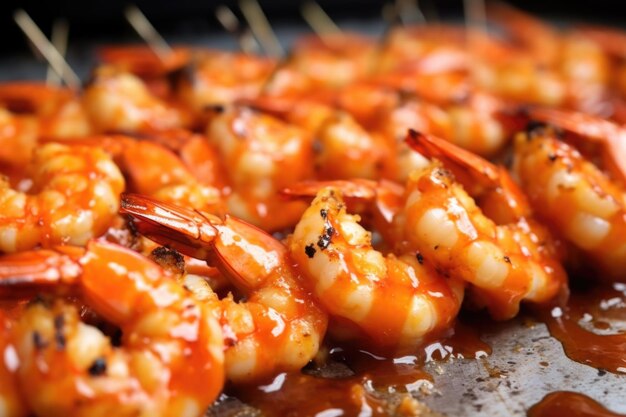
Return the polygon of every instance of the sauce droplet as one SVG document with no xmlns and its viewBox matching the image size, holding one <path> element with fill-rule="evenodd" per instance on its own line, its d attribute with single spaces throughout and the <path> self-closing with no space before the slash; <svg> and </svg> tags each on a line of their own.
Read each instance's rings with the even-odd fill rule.
<svg viewBox="0 0 626 417">
<path fill-rule="evenodd" d="M 573 392 L 561 391 L 551 393 L 544 397 L 541 401 L 530 408 L 527 413 L 527 417 L 624 417 L 624 415 L 615 413 L 607 409 L 594 400 L 582 394 Z"/>
</svg>

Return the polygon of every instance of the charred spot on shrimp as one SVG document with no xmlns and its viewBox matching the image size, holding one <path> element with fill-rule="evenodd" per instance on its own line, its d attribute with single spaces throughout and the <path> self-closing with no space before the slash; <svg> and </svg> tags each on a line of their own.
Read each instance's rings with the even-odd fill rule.
<svg viewBox="0 0 626 417">
<path fill-rule="evenodd" d="M 107 368 L 107 364 L 105 358 L 100 357 L 102 358 L 97 358 L 88 369 L 88 373 L 92 376 L 100 376 L 106 373 Z"/>
<path fill-rule="evenodd" d="M 551 162 L 555 162 L 558 157 L 556 154 L 552 153 L 551 152 L 548 156 L 549 161 Z"/>
<path fill-rule="evenodd" d="M 63 331 L 65 323 L 65 317 L 61 314 L 54 317 L 54 330 L 55 328 L 54 337 L 55 343 L 58 350 L 63 350 L 66 345 L 66 339 Z"/>
<path fill-rule="evenodd" d="M 332 239 L 332 235 L 334 234 L 335 230 L 333 226 L 329 224 L 325 224 L 324 234 L 320 235 L 317 243 L 317 246 L 322 250 L 326 249 L 330 244 Z"/>
<path fill-rule="evenodd" d="M 47 347 L 48 343 L 44 340 L 42 336 L 38 331 L 34 331 L 32 335 L 32 338 L 33 344 L 37 350 L 41 350 Z"/>
<path fill-rule="evenodd" d="M 153 260 L 163 268 L 167 270 L 177 273 L 183 274 L 185 271 L 185 263 L 183 255 L 174 249 L 165 246 L 161 246 L 154 249 L 150 254 L 150 258 Z"/>
<path fill-rule="evenodd" d="M 424 257 L 423 256 L 420 252 L 416 252 L 416 258 L 419 264 L 422 265 L 424 261 Z"/>
<path fill-rule="evenodd" d="M 503 258 L 505 262 L 511 264 L 511 261 L 509 257 L 508 256 L 504 256 Z"/>
<path fill-rule="evenodd" d="M 305 254 L 306 254 L 308 258 L 313 258 L 316 252 L 316 250 L 313 244 L 310 244 L 305 246 Z"/>
<path fill-rule="evenodd" d="M 220 114 L 224 112 L 225 111 L 225 107 L 223 105 L 219 104 L 212 104 L 204 106 L 203 110 L 206 112 L 211 112 L 216 114 Z"/>
<path fill-rule="evenodd" d="M 527 134 L 527 138 L 530 142 L 536 135 L 541 134 L 548 128 L 547 124 L 543 122 L 535 120 L 530 120 L 525 127 L 525 131 Z"/>
<path fill-rule="evenodd" d="M 328 215 L 328 213 L 327 209 L 321 209 L 320 212 L 320 216 L 324 219 L 326 220 Z"/>
</svg>

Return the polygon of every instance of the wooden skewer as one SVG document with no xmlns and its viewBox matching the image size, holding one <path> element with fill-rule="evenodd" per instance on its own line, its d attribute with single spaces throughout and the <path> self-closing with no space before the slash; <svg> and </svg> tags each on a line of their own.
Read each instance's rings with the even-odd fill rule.
<svg viewBox="0 0 626 417">
<path fill-rule="evenodd" d="M 244 53 L 251 54 L 257 53 L 259 49 L 259 44 L 249 30 L 242 28 L 238 19 L 232 11 L 231 9 L 226 6 L 222 5 L 216 8 L 215 14 L 217 19 L 225 29 L 236 37 L 240 48 Z"/>
<path fill-rule="evenodd" d="M 403 25 L 407 26 L 412 24 L 416 24 L 425 23 L 426 21 L 425 17 L 420 8 L 417 0 L 395 0 L 395 6 L 397 10 L 397 14 L 401 21 Z"/>
<path fill-rule="evenodd" d="M 467 46 L 470 53 L 474 52 L 476 49 L 477 38 L 481 36 L 487 37 L 488 35 L 486 15 L 486 9 L 484 0 L 464 0 L 465 17 L 467 30 Z M 470 74 L 472 79 L 476 80 L 476 65 L 474 64 L 470 66 Z M 474 62 L 478 57 L 474 55 L 472 62 Z"/>
<path fill-rule="evenodd" d="M 464 4 L 466 25 L 470 28 L 476 29 L 483 33 L 484 35 L 488 35 L 486 15 L 486 8 L 484 0 L 464 0 Z"/>
<path fill-rule="evenodd" d="M 239 6 L 249 26 L 266 53 L 275 57 L 280 58 L 285 56 L 285 52 L 276 35 L 272 29 L 270 23 L 256 0 L 239 0 Z"/>
<path fill-rule="evenodd" d="M 50 66 L 54 71 L 65 83 L 68 87 L 74 90 L 79 90 L 81 85 L 81 80 L 54 46 L 46 37 L 36 24 L 24 10 L 18 9 L 13 16 L 16 23 L 32 43 L 48 62 Z"/>
<path fill-rule="evenodd" d="M 169 45 L 149 21 L 145 15 L 134 5 L 129 5 L 124 11 L 125 17 L 129 23 L 138 34 L 148 45 L 159 58 L 164 63 L 172 53 L 172 49 Z"/>
<path fill-rule="evenodd" d="M 69 27 L 67 21 L 63 19 L 56 19 L 53 25 L 51 36 L 51 42 L 62 57 L 66 55 L 68 43 Z M 46 76 L 46 83 L 50 85 L 61 85 L 62 79 L 55 72 L 51 65 L 49 65 Z"/>
<path fill-rule="evenodd" d="M 323 40 L 330 35 L 342 34 L 342 31 L 316 1 L 310 0 L 303 4 L 300 10 L 301 14 L 304 19 L 317 35 Z"/>
</svg>

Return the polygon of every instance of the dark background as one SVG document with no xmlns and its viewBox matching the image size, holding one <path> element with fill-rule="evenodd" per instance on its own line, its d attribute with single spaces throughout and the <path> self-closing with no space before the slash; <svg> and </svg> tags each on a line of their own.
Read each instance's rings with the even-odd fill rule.
<svg viewBox="0 0 626 417">
<path fill-rule="evenodd" d="M 44 31 L 48 32 L 55 17 L 64 17 L 69 21 L 71 39 L 81 39 L 100 38 L 108 36 L 129 36 L 134 34 L 123 18 L 122 10 L 130 2 L 122 0 L 66 0 L 62 1 L 2 0 L 0 7 L 0 52 L 17 51 L 26 47 L 26 43 L 12 20 L 12 11 L 20 7 L 26 10 Z M 142 10 L 165 37 L 173 33 L 222 31 L 213 16 L 215 7 L 220 4 L 228 5 L 234 10 L 237 6 L 237 1 L 195 0 L 138 0 L 134 3 Z M 626 4 L 623 0 L 612 0 L 584 1 L 580 0 L 560 1 L 515 0 L 508 2 L 518 7 L 557 21 L 574 19 L 587 21 L 602 22 L 618 26 L 624 26 L 626 19 L 624 8 Z M 336 20 L 365 18 L 369 19 L 379 17 L 384 1 L 378 0 L 319 0 L 319 4 Z M 290 0 L 260 0 L 261 5 L 274 24 L 302 22 L 298 12 L 301 2 Z M 423 0 L 419 3 L 427 16 L 433 18 L 435 13 L 441 18 L 462 17 L 462 0 Z"/>
<path fill-rule="evenodd" d="M 45 76 L 46 64 L 41 61 L 36 61 L 28 44 L 13 20 L 13 11 L 19 8 L 26 10 L 48 37 L 54 20 L 61 17 L 69 22 L 69 41 L 68 60 L 78 74 L 85 79 L 95 61 L 94 46 L 115 43 L 142 42 L 123 17 L 123 10 L 131 2 L 127 0 L 74 0 L 52 1 L 21 0 L 0 0 L 0 80 L 40 79 Z M 235 39 L 224 31 L 214 17 L 215 8 L 222 3 L 238 13 L 237 0 L 137 0 L 133 3 L 142 10 L 165 39 L 172 43 L 185 43 L 220 48 L 236 48 Z M 557 23 L 579 22 L 602 23 L 626 29 L 626 14 L 624 10 L 625 0 L 598 0 L 591 2 L 587 0 L 552 1 L 548 0 L 508 0 L 510 4 Z M 381 10 L 386 1 L 380 0 L 319 0 L 317 1 L 342 28 L 366 31 L 374 35 L 380 34 L 384 28 L 381 16 Z M 298 13 L 303 0 L 258 0 L 286 48 L 301 33 L 311 31 Z M 463 0 L 419 0 L 420 6 L 428 21 L 449 20 L 463 21 Z"/>
</svg>

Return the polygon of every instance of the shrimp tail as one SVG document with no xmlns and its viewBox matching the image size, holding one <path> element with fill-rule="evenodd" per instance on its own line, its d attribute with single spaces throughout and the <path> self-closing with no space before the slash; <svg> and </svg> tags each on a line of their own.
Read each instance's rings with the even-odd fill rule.
<svg viewBox="0 0 626 417">
<path fill-rule="evenodd" d="M 131 215 L 139 232 L 161 244 L 169 246 L 184 254 L 200 259 L 206 259 L 207 255 L 206 246 L 203 242 L 207 244 L 215 239 L 217 231 L 211 224 L 211 219 L 218 219 L 217 217 L 206 213 L 181 207 L 170 203 L 162 202 L 152 198 L 138 194 L 124 193 L 121 197 L 121 204 L 120 213 Z"/>
<path fill-rule="evenodd" d="M 441 161 L 448 170 L 452 171 L 456 180 L 460 182 L 469 193 L 481 201 L 481 206 L 487 215 L 499 223 L 507 223 L 529 215 L 531 211 L 525 195 L 515 183 L 505 168 L 493 164 L 477 155 L 440 138 L 410 130 L 405 141 L 415 150 L 430 158 L 435 158 Z"/>
</svg>

